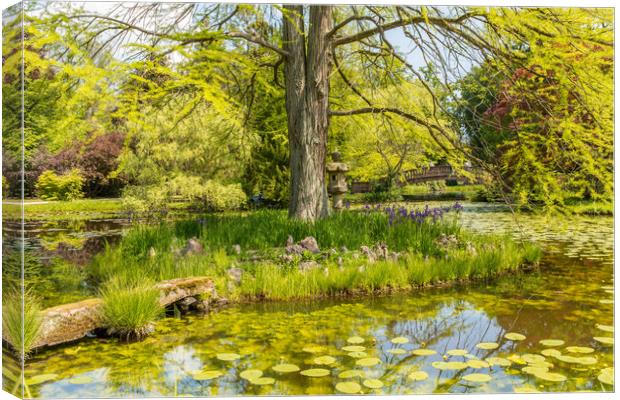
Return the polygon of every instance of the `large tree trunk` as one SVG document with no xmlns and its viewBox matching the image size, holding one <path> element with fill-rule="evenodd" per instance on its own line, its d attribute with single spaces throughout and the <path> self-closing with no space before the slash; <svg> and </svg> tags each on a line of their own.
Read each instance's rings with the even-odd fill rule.
<svg viewBox="0 0 620 400">
<path fill-rule="evenodd" d="M 290 5 L 283 8 L 287 14 L 283 19 L 283 47 L 288 53 L 285 63 L 286 106 L 288 121 L 288 134 L 289 138 L 291 183 L 289 210 L 289 217 L 310 221 L 329 215 L 328 198 L 326 189 L 325 172 L 329 118 L 328 113 L 329 77 L 331 69 L 331 58 L 329 42 L 326 36 L 332 27 L 332 6 L 309 6 L 310 13 L 307 46 L 307 51 L 303 15 L 304 6 Z"/>
</svg>

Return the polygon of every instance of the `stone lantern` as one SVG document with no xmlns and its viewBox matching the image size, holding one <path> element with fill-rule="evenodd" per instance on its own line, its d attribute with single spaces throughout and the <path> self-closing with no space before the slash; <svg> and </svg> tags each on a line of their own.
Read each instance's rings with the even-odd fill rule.
<svg viewBox="0 0 620 400">
<path fill-rule="evenodd" d="M 332 197 L 332 205 L 333 209 L 338 210 L 342 209 L 343 205 L 343 195 L 347 192 L 348 188 L 345 174 L 348 170 L 348 165 L 341 162 L 341 156 L 339 152 L 335 152 L 331 154 L 332 162 L 326 164 L 326 169 L 328 176 L 328 192 Z"/>
</svg>

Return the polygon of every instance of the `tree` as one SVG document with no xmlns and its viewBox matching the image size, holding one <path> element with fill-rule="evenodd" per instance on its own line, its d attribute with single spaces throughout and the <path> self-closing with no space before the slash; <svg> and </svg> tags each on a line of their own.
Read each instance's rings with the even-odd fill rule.
<svg viewBox="0 0 620 400">
<path fill-rule="evenodd" d="M 170 5 L 138 4 L 130 8 L 118 7 L 105 14 L 92 14 L 79 10 L 71 14 L 71 18 L 84 21 L 89 33 L 82 42 L 92 44 L 94 36 L 107 35 L 105 44 L 131 39 L 140 44 L 130 57 L 157 58 L 174 54 L 186 63 L 199 61 L 200 68 L 211 68 L 202 61 L 206 58 L 217 66 L 224 60 L 246 66 L 249 75 L 259 67 L 272 67 L 276 78 L 283 65 L 290 158 L 291 187 L 289 213 L 291 217 L 312 221 L 328 214 L 324 169 L 330 118 L 369 114 L 388 114 L 405 119 L 425 129 L 437 147 L 456 165 L 467 158 L 486 168 L 492 167 L 476 156 L 453 128 L 455 124 L 444 124 L 442 99 L 455 94 L 452 84 L 459 74 L 467 70 L 466 63 L 477 65 L 488 59 L 514 67 L 527 61 L 526 49 L 556 40 L 596 43 L 608 49 L 612 47 L 608 25 L 610 10 L 587 10 L 591 19 L 582 18 L 577 26 L 573 17 L 559 19 L 556 11 L 548 9 L 517 9 L 449 7 L 302 6 L 298 5 L 272 6 L 185 4 Z M 363 67 L 365 76 L 377 88 L 389 86 L 399 76 L 420 80 L 434 101 L 431 115 L 421 115 L 376 102 L 373 90 L 364 91 L 341 70 L 340 65 L 355 63 Z M 419 58 L 436 72 L 430 78 L 419 72 L 400 48 L 394 45 L 387 34 L 396 31 L 413 45 Z M 337 104 L 330 88 L 335 71 L 364 103 L 364 107 L 348 108 L 348 104 Z M 228 82 L 214 83 L 210 73 L 201 81 L 196 66 L 192 86 L 219 87 L 225 94 L 234 89 Z M 230 101 L 231 95 L 224 99 L 210 91 L 214 105 L 220 100 Z M 528 18 L 542 23 L 531 26 Z"/>
</svg>

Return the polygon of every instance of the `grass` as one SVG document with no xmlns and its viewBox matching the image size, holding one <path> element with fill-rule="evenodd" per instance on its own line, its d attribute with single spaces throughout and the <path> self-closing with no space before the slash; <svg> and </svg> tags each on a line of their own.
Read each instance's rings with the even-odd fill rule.
<svg viewBox="0 0 620 400">
<path fill-rule="evenodd" d="M 188 221 L 151 227 L 138 227 L 128 232 L 119 245 L 107 248 L 93 259 L 87 270 L 90 277 L 99 284 L 112 280 L 118 280 L 130 285 L 137 285 L 145 280 L 158 281 L 181 277 L 208 276 L 214 278 L 219 293 L 237 299 L 289 299 L 406 288 L 460 279 L 483 279 L 537 262 L 541 250 L 529 244 L 519 245 L 507 237 L 473 235 L 462 231 L 449 213 L 442 221 L 418 223 L 408 222 L 389 225 L 386 214 L 347 211 L 336 214 L 312 224 L 288 219 L 284 212 L 271 211 L 206 216 L 198 221 Z M 289 233 L 298 241 L 307 236 L 315 236 L 322 250 L 337 249 L 335 254 L 316 255 L 305 254 L 287 262 L 277 261 Z M 363 256 L 356 260 L 351 251 L 340 251 L 342 246 L 355 251 L 363 245 L 371 246 L 377 243 L 385 243 L 390 251 L 399 251 L 403 256 L 397 261 L 378 261 L 370 265 Z M 204 255 L 182 256 L 178 251 L 190 237 L 196 237 L 207 248 Z M 226 271 L 234 264 L 245 271 L 240 285 L 232 287 Z M 437 242 L 442 235 L 453 235 L 458 238 L 458 245 L 453 248 L 445 248 Z M 315 270 L 301 272 L 297 267 L 301 261 L 314 260 L 322 265 Z M 243 250 L 240 256 L 231 251 L 233 244 L 239 244 Z M 251 259 L 258 254 L 259 260 Z"/>
<path fill-rule="evenodd" d="M 342 295 L 360 293 L 371 293 L 383 291 L 409 289 L 416 287 L 460 280 L 477 280 L 491 278 L 500 274 L 517 270 L 524 264 L 533 264 L 540 258 L 539 248 L 527 244 L 522 249 L 507 238 L 493 240 L 487 249 L 476 255 L 471 254 L 462 250 L 453 252 L 448 258 L 426 258 L 416 254 L 409 254 L 401 261 L 378 261 L 372 264 L 349 260 L 341 267 L 329 264 L 322 268 L 304 272 L 294 269 L 287 269 L 277 265 L 267 265 L 256 269 L 255 277 L 242 281 L 240 295 L 245 298 L 254 299 L 283 300 Z"/>
<path fill-rule="evenodd" d="M 19 289 L 13 288 L 3 294 L 2 326 L 4 334 L 3 335 L 11 345 L 18 357 L 23 360 L 27 358 L 40 336 L 42 319 L 40 304 L 37 298 L 29 291 L 24 292 L 24 303 L 22 309 L 22 294 Z"/>
<path fill-rule="evenodd" d="M 95 199 L 84 199 L 69 201 L 50 201 L 43 203 L 37 203 L 44 200 L 34 199 L 29 199 L 25 201 L 24 216 L 26 220 L 80 220 L 121 215 L 127 214 L 122 210 L 122 203 L 120 198 L 97 198 Z M 21 205 L 12 203 L 21 201 L 19 199 L 3 199 L 3 218 L 13 219 L 17 219 L 21 218 Z M 172 202 L 166 207 L 173 212 L 181 212 L 189 207 L 189 203 L 177 202 Z"/>
<path fill-rule="evenodd" d="M 106 327 L 114 333 L 127 339 L 138 339 L 148 334 L 153 323 L 162 313 L 163 309 L 159 302 L 159 291 L 151 284 L 147 280 L 140 283 L 128 283 L 118 279 L 112 279 L 101 289 L 101 297 L 104 302 L 102 312 L 103 317 Z"/>
<path fill-rule="evenodd" d="M 584 215 L 601 216 L 613 216 L 614 212 L 614 203 L 611 201 L 603 201 L 581 200 L 571 200 L 573 201 L 568 201 L 564 208 L 568 214 Z"/>
</svg>

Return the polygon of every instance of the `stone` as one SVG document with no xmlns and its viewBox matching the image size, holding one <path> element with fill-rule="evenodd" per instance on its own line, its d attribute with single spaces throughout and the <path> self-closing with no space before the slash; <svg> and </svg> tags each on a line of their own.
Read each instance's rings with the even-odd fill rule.
<svg viewBox="0 0 620 400">
<path fill-rule="evenodd" d="M 190 239 L 189 239 L 185 247 L 181 252 L 182 255 L 188 255 L 203 254 L 204 252 L 204 248 L 199 242 L 196 238 L 192 238 Z"/>
<path fill-rule="evenodd" d="M 290 263 L 294 261 L 294 256 L 290 254 L 284 254 L 280 256 L 280 259 L 285 263 Z"/>
<path fill-rule="evenodd" d="M 337 255 L 338 253 L 338 252 L 335 248 L 331 248 L 329 251 L 329 254 L 332 255 Z"/>
<path fill-rule="evenodd" d="M 235 267 L 231 267 L 233 268 L 228 269 L 227 273 L 230 278 L 236 283 L 239 284 L 241 281 L 243 273 L 242 269 Z"/>
<path fill-rule="evenodd" d="M 291 246 L 295 244 L 295 242 L 292 236 L 290 235 L 289 234 L 287 238 L 286 245 L 284 246 L 288 247 Z"/>
<path fill-rule="evenodd" d="M 304 249 L 301 245 L 297 244 L 293 244 L 289 246 L 286 246 L 285 250 L 286 254 L 295 255 L 299 255 L 303 254 L 304 250 Z"/>
<path fill-rule="evenodd" d="M 308 236 L 299 242 L 299 245 L 304 249 L 316 254 L 321 252 L 317 242 L 315 238 L 311 236 Z"/>
<path fill-rule="evenodd" d="M 241 254 L 241 246 L 238 244 L 236 244 L 232 246 L 233 253 L 239 255 Z"/>
<path fill-rule="evenodd" d="M 376 256 L 374 252 L 367 246 L 361 246 L 360 248 L 360 252 L 364 255 L 365 255 L 368 261 L 368 262 L 373 263 L 376 261 Z"/>
<path fill-rule="evenodd" d="M 190 296 L 185 298 L 184 298 L 179 301 L 178 304 L 188 307 L 190 306 L 198 301 L 195 297 Z"/>
<path fill-rule="evenodd" d="M 337 265 L 340 267 L 344 266 L 343 265 L 343 259 L 342 257 L 338 257 L 337 261 Z"/>
<path fill-rule="evenodd" d="M 436 239 L 436 242 L 439 247 L 448 248 L 452 248 L 458 246 L 458 241 L 455 235 L 447 235 L 442 233 L 439 238 Z"/>
<path fill-rule="evenodd" d="M 303 261 L 299 263 L 298 269 L 302 272 L 306 272 L 320 267 L 320 264 L 315 261 L 311 260 L 306 260 L 308 261 Z"/>
<path fill-rule="evenodd" d="M 340 249 L 341 254 L 342 253 L 346 253 L 348 252 L 348 248 L 346 246 L 342 246 Z"/>
<path fill-rule="evenodd" d="M 151 258 L 155 257 L 157 255 L 156 250 L 152 247 L 150 247 L 148 252 L 148 256 Z"/>
<path fill-rule="evenodd" d="M 386 244 L 380 243 L 375 246 L 374 253 L 377 258 L 381 258 L 385 260 L 387 260 L 389 255 L 389 252 Z"/>
</svg>

